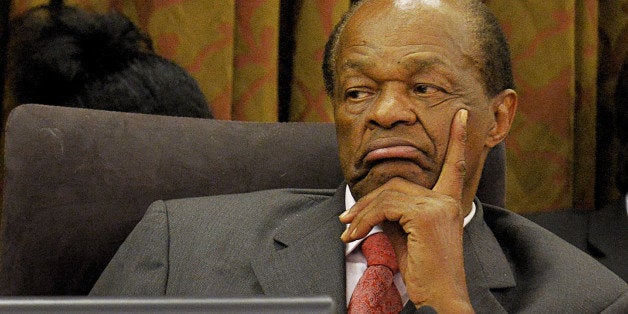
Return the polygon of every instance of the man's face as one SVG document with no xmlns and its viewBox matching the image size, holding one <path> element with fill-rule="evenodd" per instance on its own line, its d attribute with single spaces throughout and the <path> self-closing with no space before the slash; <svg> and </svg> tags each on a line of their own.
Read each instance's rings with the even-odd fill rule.
<svg viewBox="0 0 628 314">
<path fill-rule="evenodd" d="M 467 163 L 467 176 L 475 174 L 480 167 L 482 153 L 485 149 L 485 140 L 494 120 L 478 69 L 480 64 L 469 33 L 465 27 L 462 16 L 448 7 L 442 6 L 439 1 L 415 1 L 419 8 L 410 1 L 376 0 L 364 3 L 346 25 L 338 46 L 335 68 L 335 83 L 333 100 L 341 163 L 345 177 L 355 198 L 360 198 L 392 178 L 400 177 L 431 189 L 437 181 L 446 152 L 452 119 L 457 111 L 465 107 L 469 112 L 466 153 Z"/>
</svg>

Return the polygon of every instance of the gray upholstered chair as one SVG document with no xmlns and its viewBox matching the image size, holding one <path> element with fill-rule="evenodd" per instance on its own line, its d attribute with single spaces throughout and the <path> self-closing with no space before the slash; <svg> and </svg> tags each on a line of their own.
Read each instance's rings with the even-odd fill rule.
<svg viewBox="0 0 628 314">
<path fill-rule="evenodd" d="M 12 111 L 6 127 L 4 195 L 0 239 L 0 295 L 79 295 L 86 294 L 117 249 L 153 200 L 242 192 L 264 189 L 289 187 L 306 188 L 337 188 L 342 180 L 338 162 L 334 127 L 329 123 L 261 123 L 209 120 L 136 114 L 36 105 L 22 105 Z M 481 185 L 480 198 L 489 203 L 504 205 L 504 152 L 501 146 L 492 152 Z"/>
</svg>

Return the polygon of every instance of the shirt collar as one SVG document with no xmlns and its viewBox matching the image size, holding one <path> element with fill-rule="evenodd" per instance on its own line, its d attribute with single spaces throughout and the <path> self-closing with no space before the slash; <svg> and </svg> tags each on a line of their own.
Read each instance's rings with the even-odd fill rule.
<svg viewBox="0 0 628 314">
<path fill-rule="evenodd" d="M 356 202 L 347 184 L 345 195 L 345 210 L 350 209 Z M 476 206 L 474 202 L 472 204 L 472 208 L 468 215 L 464 217 L 463 224 L 464 228 L 470 222 L 475 215 L 476 211 Z M 361 243 L 364 238 L 350 242 L 346 246 L 345 254 L 348 255 Z M 382 232 L 382 228 L 378 225 L 371 230 L 367 236 L 378 232 Z"/>
</svg>

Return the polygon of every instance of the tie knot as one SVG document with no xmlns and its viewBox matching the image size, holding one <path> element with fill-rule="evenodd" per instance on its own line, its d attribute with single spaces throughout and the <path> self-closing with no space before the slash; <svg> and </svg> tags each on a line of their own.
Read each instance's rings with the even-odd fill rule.
<svg viewBox="0 0 628 314">
<path fill-rule="evenodd" d="M 398 270 L 398 265 L 391 241 L 384 233 L 380 232 L 369 236 L 362 242 L 362 251 L 367 261 L 367 266 L 379 265 L 383 265 L 391 269 L 394 275 Z"/>
</svg>

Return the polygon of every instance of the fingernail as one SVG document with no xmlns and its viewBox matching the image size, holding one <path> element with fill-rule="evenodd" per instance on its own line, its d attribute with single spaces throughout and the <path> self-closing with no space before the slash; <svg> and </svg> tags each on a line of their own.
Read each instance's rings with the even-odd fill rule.
<svg viewBox="0 0 628 314">
<path fill-rule="evenodd" d="M 355 238 L 355 237 L 357 233 L 357 229 L 354 229 L 351 234 L 351 237 L 354 238 Z"/>
<path fill-rule="evenodd" d="M 467 121 L 468 115 L 468 111 L 465 109 L 463 109 L 459 110 L 461 111 L 459 118 L 460 118 L 460 121 L 466 123 Z"/>
<path fill-rule="evenodd" d="M 340 237 L 343 241 L 345 239 L 347 231 L 349 230 L 347 229 L 345 229 L 341 235 Z"/>
<path fill-rule="evenodd" d="M 339 217 L 342 218 L 346 217 L 349 213 L 349 210 L 344 211 L 343 213 L 341 213 Z"/>
</svg>

